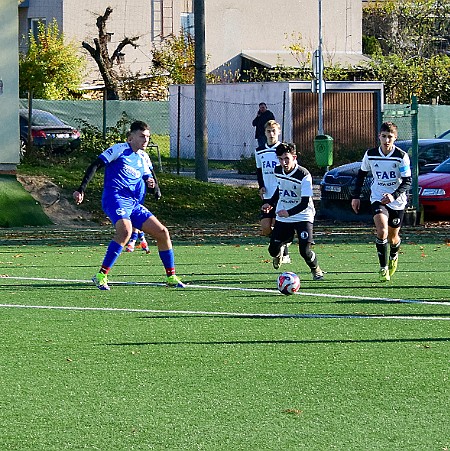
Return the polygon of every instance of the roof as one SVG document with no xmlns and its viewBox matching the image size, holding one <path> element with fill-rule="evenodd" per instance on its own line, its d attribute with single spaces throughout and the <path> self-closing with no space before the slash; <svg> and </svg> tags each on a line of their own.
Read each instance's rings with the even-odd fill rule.
<svg viewBox="0 0 450 451">
<path fill-rule="evenodd" d="M 295 58 L 291 51 L 283 50 L 242 50 L 241 57 L 252 61 L 268 68 L 272 68 L 277 66 L 294 67 L 299 67 L 305 64 L 309 66 L 311 65 L 312 53 L 299 54 Z M 362 54 L 357 53 L 335 52 L 331 53 L 323 52 L 324 64 L 326 66 L 334 65 L 338 64 L 344 67 L 351 66 L 357 66 L 371 61 L 371 59 Z"/>
</svg>

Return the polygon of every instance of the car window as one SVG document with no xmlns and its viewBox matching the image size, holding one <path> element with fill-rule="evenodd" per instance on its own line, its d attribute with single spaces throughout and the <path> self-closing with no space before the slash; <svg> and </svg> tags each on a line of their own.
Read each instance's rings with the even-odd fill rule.
<svg viewBox="0 0 450 451">
<path fill-rule="evenodd" d="M 446 173 L 450 173 L 450 159 L 448 159 L 442 163 L 433 170 L 432 172 Z"/>
<path fill-rule="evenodd" d="M 430 164 L 435 163 L 440 163 L 446 159 L 450 154 L 450 146 L 446 143 L 441 144 L 435 144 L 428 146 L 422 150 L 419 150 L 419 158 L 425 160 Z"/>
<path fill-rule="evenodd" d="M 44 111 L 40 111 L 38 112 L 33 112 L 32 117 L 32 125 L 35 126 L 60 126 L 65 125 L 63 122 L 56 117 L 49 113 Z"/>
</svg>

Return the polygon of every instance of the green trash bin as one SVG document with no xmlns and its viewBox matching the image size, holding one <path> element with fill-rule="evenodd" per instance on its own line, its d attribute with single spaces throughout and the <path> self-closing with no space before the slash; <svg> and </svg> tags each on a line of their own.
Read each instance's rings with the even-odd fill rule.
<svg viewBox="0 0 450 451">
<path fill-rule="evenodd" d="M 319 167 L 327 167 L 333 165 L 333 138 L 328 135 L 317 135 L 314 140 L 314 146 L 315 152 L 316 162 Z"/>
</svg>

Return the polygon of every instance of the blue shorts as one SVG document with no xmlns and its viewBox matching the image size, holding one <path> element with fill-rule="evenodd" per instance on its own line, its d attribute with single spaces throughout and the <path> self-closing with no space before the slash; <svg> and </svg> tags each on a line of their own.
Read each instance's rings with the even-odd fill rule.
<svg viewBox="0 0 450 451">
<path fill-rule="evenodd" d="M 147 208 L 139 203 L 139 201 L 131 197 L 123 197 L 117 192 L 103 192 L 102 199 L 102 209 L 112 222 L 114 224 L 121 219 L 127 219 L 131 221 L 133 227 L 141 229 L 144 222 L 153 215 Z"/>
</svg>

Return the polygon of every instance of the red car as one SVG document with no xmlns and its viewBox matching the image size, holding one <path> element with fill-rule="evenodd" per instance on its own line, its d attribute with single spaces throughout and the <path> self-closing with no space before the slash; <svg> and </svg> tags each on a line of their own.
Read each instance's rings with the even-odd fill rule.
<svg viewBox="0 0 450 451">
<path fill-rule="evenodd" d="M 418 179 L 419 191 L 419 201 L 424 209 L 425 217 L 434 217 L 445 218 L 450 217 L 450 158 L 439 165 L 432 171 L 426 174 L 420 175 Z"/>
</svg>

